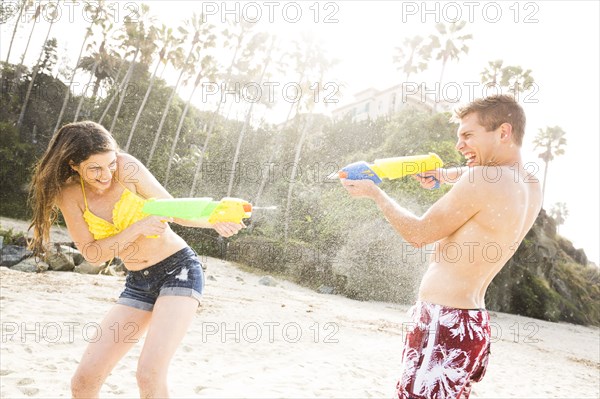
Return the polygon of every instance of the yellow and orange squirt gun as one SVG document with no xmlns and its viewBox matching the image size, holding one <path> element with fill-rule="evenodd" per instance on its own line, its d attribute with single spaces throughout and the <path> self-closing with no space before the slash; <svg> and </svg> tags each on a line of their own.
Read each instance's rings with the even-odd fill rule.
<svg viewBox="0 0 600 399">
<path fill-rule="evenodd" d="M 236 198 L 226 197 L 219 201 L 216 201 L 211 198 L 187 198 L 165 199 L 151 199 L 147 200 L 143 207 L 142 211 L 147 214 L 152 215 L 178 218 L 189 220 L 206 220 L 211 224 L 222 222 L 226 222 L 241 223 L 243 219 L 251 218 L 252 212 L 252 206 L 249 202 Z"/>
<path fill-rule="evenodd" d="M 353 163 L 346 166 L 332 176 L 335 178 L 342 178 L 352 180 L 362 180 L 367 179 L 371 180 L 376 184 L 381 183 L 384 178 L 392 180 L 396 179 L 409 175 L 420 174 L 427 171 L 434 170 L 443 166 L 443 162 L 437 154 L 433 153 L 425 155 L 408 156 L 380 159 L 375 160 L 372 164 L 362 161 Z M 432 176 L 428 177 L 436 181 L 435 188 L 439 188 L 440 184 L 439 180 Z"/>
</svg>

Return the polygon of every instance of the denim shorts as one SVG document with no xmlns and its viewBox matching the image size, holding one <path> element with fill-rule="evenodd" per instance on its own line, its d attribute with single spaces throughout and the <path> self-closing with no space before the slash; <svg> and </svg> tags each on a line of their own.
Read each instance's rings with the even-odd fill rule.
<svg viewBox="0 0 600 399">
<path fill-rule="evenodd" d="M 151 312 L 159 296 L 163 295 L 174 296 L 188 296 L 200 301 L 205 282 L 201 263 L 196 254 L 190 247 L 186 247 L 157 263 L 139 271 L 129 271 L 126 278 L 125 288 L 116 303 Z"/>
</svg>

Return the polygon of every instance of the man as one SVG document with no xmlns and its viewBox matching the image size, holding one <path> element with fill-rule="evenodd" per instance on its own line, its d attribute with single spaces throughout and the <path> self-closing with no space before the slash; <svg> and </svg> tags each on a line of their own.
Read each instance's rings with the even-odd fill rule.
<svg viewBox="0 0 600 399">
<path fill-rule="evenodd" d="M 474 101 L 455 111 L 454 119 L 459 123 L 456 148 L 466 159 L 466 167 L 431 171 L 418 178 L 424 187 L 432 188 L 431 175 L 444 183 L 455 182 L 451 190 L 441 198 L 420 218 L 399 205 L 370 180 L 342 180 L 342 184 L 352 196 L 370 198 L 376 203 L 388 221 L 401 236 L 415 247 L 433 244 L 432 257 L 419 289 L 417 302 L 413 309 L 414 329 L 406 335 L 402 361 L 403 365 L 401 377 L 397 385 L 398 397 L 416 399 L 468 398 L 473 381 L 480 381 L 484 374 L 488 359 L 490 335 L 489 318 L 484 302 L 485 292 L 491 281 L 511 257 L 534 222 L 541 208 L 542 196 L 539 181 L 524 169 L 520 152 L 525 128 L 525 115 L 519 104 L 511 96 L 500 95 Z"/>
</svg>

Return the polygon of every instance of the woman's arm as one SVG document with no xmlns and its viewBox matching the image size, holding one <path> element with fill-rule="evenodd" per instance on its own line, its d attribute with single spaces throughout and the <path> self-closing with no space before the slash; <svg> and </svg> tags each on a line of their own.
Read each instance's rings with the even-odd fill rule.
<svg viewBox="0 0 600 399">
<path fill-rule="evenodd" d="M 174 197 L 170 194 L 141 162 L 129 154 L 121 153 L 118 158 L 119 168 L 119 178 L 125 184 L 134 185 L 136 192 L 145 198 L 164 199 L 170 199 Z M 190 220 L 178 218 L 173 218 L 173 222 L 188 227 L 194 227 L 215 229 L 219 234 L 228 237 L 237 233 L 240 229 L 246 226 L 242 223 L 219 223 L 211 224 L 204 220 Z"/>
<path fill-rule="evenodd" d="M 83 217 L 83 212 L 79 204 L 75 199 L 77 187 L 72 187 L 69 189 L 65 189 L 61 195 L 57 200 L 57 204 L 65 220 L 69 233 L 77 248 L 88 262 L 94 265 L 99 265 L 115 257 L 119 256 L 122 251 L 130 251 L 136 240 L 142 236 L 159 235 L 163 233 L 167 226 L 167 224 L 161 221 L 159 217 L 149 217 L 139 221 L 113 236 L 99 240 L 95 240 L 88 226 Z"/>
</svg>

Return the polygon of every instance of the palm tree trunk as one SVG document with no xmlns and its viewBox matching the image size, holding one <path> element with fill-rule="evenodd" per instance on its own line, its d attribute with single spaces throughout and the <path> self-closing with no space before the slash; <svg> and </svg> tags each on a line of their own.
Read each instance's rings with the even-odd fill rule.
<svg viewBox="0 0 600 399">
<path fill-rule="evenodd" d="M 123 89 L 125 80 L 125 77 L 118 86 L 116 93 L 113 94 L 113 95 L 110 99 L 98 122 L 100 124 L 102 124 L 102 122 L 108 113 L 117 96 L 120 94 Z M 122 60 L 117 73 L 117 77 L 115 79 L 115 83 L 119 81 L 120 75 L 126 60 L 125 56 Z"/>
<path fill-rule="evenodd" d="M 234 180 L 235 180 L 235 167 L 238 161 L 240 151 L 244 136 L 246 132 L 252 113 L 255 102 L 251 102 L 250 106 L 247 112 L 244 124 L 240 133 L 237 144 L 233 160 L 232 165 L 229 182 L 227 193 L 227 197 L 230 197 L 232 192 Z M 261 85 L 267 70 L 269 66 L 272 51 L 274 47 L 275 41 L 273 38 L 272 42 L 269 50 L 266 56 L 266 61 L 260 76 L 258 83 L 259 87 Z"/>
<path fill-rule="evenodd" d="M 25 114 L 30 95 L 38 72 L 38 67 L 41 62 L 44 53 L 44 49 L 49 37 L 52 28 L 55 20 L 55 18 L 52 18 L 47 33 L 46 37 L 43 43 L 41 51 L 36 64 L 33 70 L 32 76 L 22 107 L 17 124 L 17 130 L 22 134 L 21 129 Z"/>
<path fill-rule="evenodd" d="M 28 50 L 37 20 L 37 18 L 33 18 L 33 25 L 31 29 L 25 49 L 21 57 L 20 62 L 15 71 L 15 74 L 11 88 L 9 91 L 10 94 L 16 92 L 21 76 L 23 69 L 24 60 Z M 37 6 L 40 7 L 42 6 Z"/>
<path fill-rule="evenodd" d="M 9 46 L 8 51 L 8 53 L 5 61 L 7 65 L 9 64 L 9 60 L 13 43 L 19 24 L 21 17 L 23 12 L 26 7 L 26 1 L 23 1 L 22 7 L 20 7 L 18 16 L 16 20 L 15 27 L 14 27 Z"/>
<path fill-rule="evenodd" d="M 542 188 L 542 208 L 543 206 L 543 201 L 544 203 L 546 185 L 547 179 L 547 175 L 549 163 L 549 161 L 545 161 L 544 176 Z"/>
<path fill-rule="evenodd" d="M 275 149 L 271 153 L 267 164 L 267 168 L 269 168 L 275 158 L 276 154 L 281 146 L 281 138 L 283 131 L 287 126 L 291 119 L 291 115 L 296 105 L 296 112 L 295 116 L 298 116 L 298 112 L 300 100 L 299 99 L 298 104 L 291 103 L 286 119 L 278 135 L 277 134 Z M 257 204 L 261 196 L 267 181 L 268 177 L 268 170 L 267 174 L 263 175 L 259 189 L 254 199 L 254 203 Z M 300 79 L 297 81 L 301 83 L 303 79 L 306 72 L 306 67 L 304 67 L 301 72 Z"/>
<path fill-rule="evenodd" d="M 156 75 L 159 67 L 163 59 L 161 56 L 154 70 L 149 83 L 148 87 L 141 105 L 135 117 L 125 148 L 126 153 L 129 149 L 132 139 L 134 133 L 140 118 L 151 93 Z"/>
<path fill-rule="evenodd" d="M 37 21 L 36 17 L 33 18 L 33 23 L 26 45 L 25 49 L 21 57 L 20 62 L 15 71 L 15 74 L 11 88 L 9 92 L 11 93 L 16 91 L 20 81 L 21 75 L 23 71 L 24 60 L 26 56 Z M 36 10 L 36 16 L 39 14 L 41 5 Z"/>
<path fill-rule="evenodd" d="M 90 84 L 95 75 L 96 69 L 97 71 L 98 61 L 95 61 L 94 65 L 93 65 L 90 77 L 84 91 L 83 90 L 78 104 L 73 121 L 77 123 L 77 121 L 85 99 L 85 95 Z M 99 80 L 97 79 L 95 84 L 94 91 L 92 97 L 93 98 L 95 97 L 99 84 Z"/>
<path fill-rule="evenodd" d="M 220 99 L 216 109 L 213 114 L 211 120 L 205 141 L 203 146 L 201 152 L 196 168 L 189 196 L 193 197 L 202 167 L 203 160 L 208 144 L 210 138 L 214 129 L 224 97 L 224 90 L 221 91 Z M 236 47 L 235 51 L 228 69 L 226 77 L 224 82 L 227 89 L 231 77 L 231 73 L 237 57 L 238 52 L 241 47 L 242 40 L 240 38 Z"/>
<path fill-rule="evenodd" d="M 312 125 L 312 113 L 308 114 L 299 140 L 296 147 L 296 151 L 291 174 L 287 197 L 286 206 L 284 226 L 284 242 L 288 242 L 289 232 L 290 215 L 293 189 L 294 185 L 297 171 L 297 169 L 301 154 L 303 142 L 304 142 L 307 135 L 308 130 Z"/>
<path fill-rule="evenodd" d="M 189 97 L 187 101 L 179 122 L 176 133 L 168 160 L 166 172 L 163 187 L 167 188 L 169 180 L 170 171 L 177 144 L 179 139 L 180 133 L 192 99 L 195 92 L 200 82 L 201 78 L 201 72 L 198 76 L 198 78 Z"/>
<path fill-rule="evenodd" d="M 179 75 L 176 83 L 165 106 L 158 128 L 155 134 L 154 140 L 146 164 L 149 168 L 156 148 L 159 140 L 160 135 L 169 112 L 170 106 L 172 101 L 175 96 L 176 92 L 182 77 L 185 72 L 185 68 L 187 65 L 191 57 L 197 41 L 194 40 L 189 52 L 184 63 L 181 71 Z"/>
<path fill-rule="evenodd" d="M 77 61 L 74 68 L 72 77 L 66 90 L 63 102 L 54 131 L 57 131 L 60 126 L 65 111 L 70 97 L 70 92 L 76 73 L 77 68 L 81 59 L 84 49 L 86 43 L 89 36 L 90 35 L 86 34 L 79 53 Z M 92 25 L 90 25 L 90 31 Z"/>
<path fill-rule="evenodd" d="M 120 94 L 120 97 L 109 131 L 114 134 L 114 129 L 124 100 L 126 96 L 127 88 L 135 67 L 137 56 L 140 51 L 140 47 L 138 47 L 135 53 L 132 61 L 124 79 L 124 84 L 123 89 Z"/>
<path fill-rule="evenodd" d="M 281 138 L 282 132 L 288 124 L 291 118 L 291 114 L 294 108 L 294 104 L 292 103 L 289 110 L 285 121 L 281 130 L 277 136 L 276 141 L 275 148 L 270 152 L 269 159 L 266 165 L 267 169 L 266 173 L 262 175 L 261 184 L 260 182 L 259 188 L 255 197 L 253 200 L 253 203 L 258 204 L 267 181 L 269 176 L 268 171 L 274 160 L 280 148 L 281 144 Z"/>
</svg>

